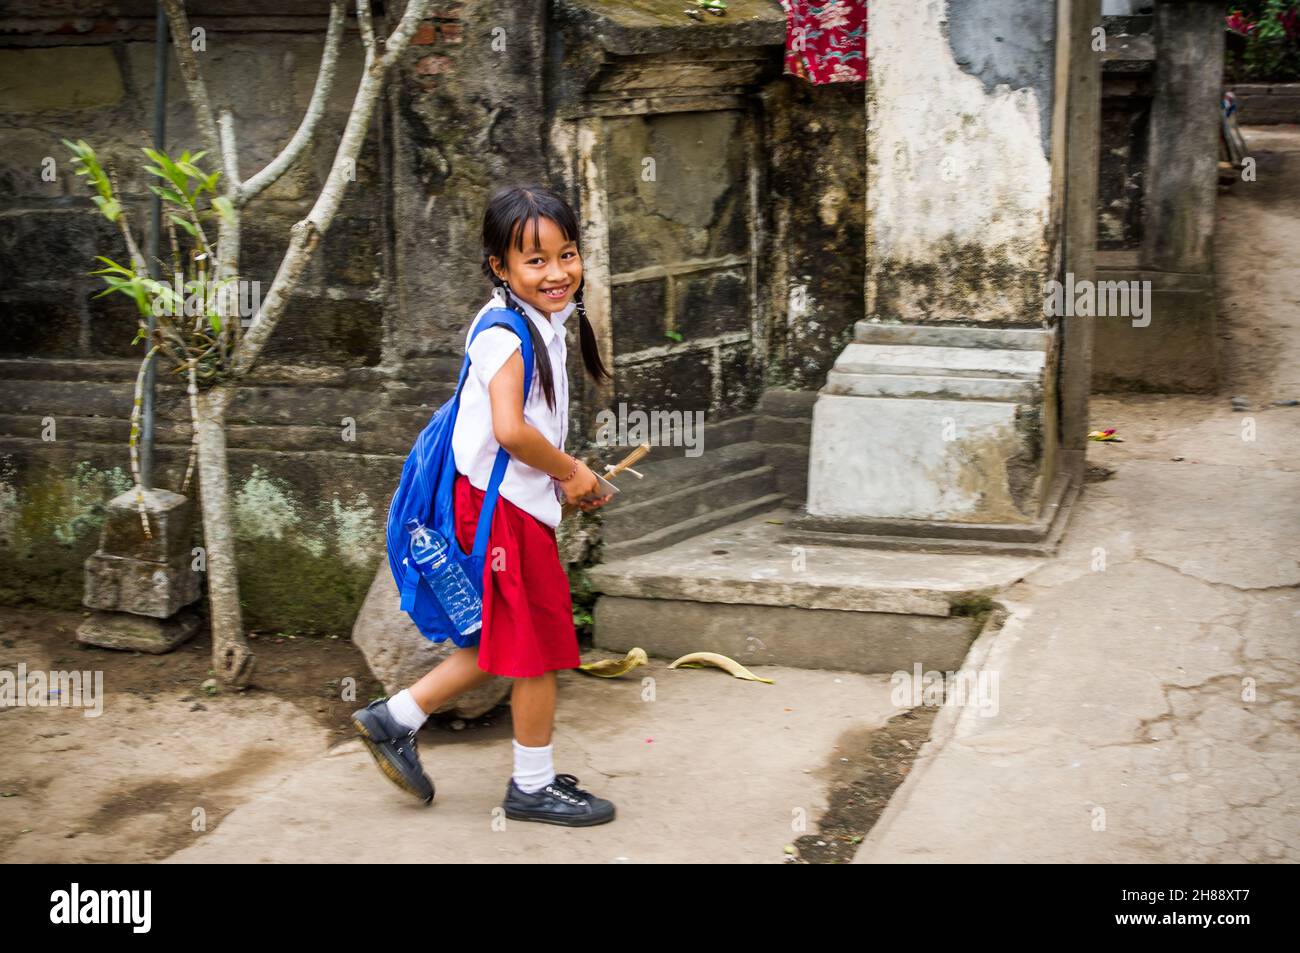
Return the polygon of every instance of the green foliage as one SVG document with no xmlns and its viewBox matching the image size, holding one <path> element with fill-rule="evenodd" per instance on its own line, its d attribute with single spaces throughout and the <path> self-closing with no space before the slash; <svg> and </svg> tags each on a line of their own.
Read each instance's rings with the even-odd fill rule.
<svg viewBox="0 0 1300 953">
<path fill-rule="evenodd" d="M 1229 82 L 1280 82 L 1300 79 L 1300 5 L 1294 0 L 1255 0 L 1232 5 L 1224 19 L 1227 31 L 1225 60 L 1226 78 Z"/>
<path fill-rule="evenodd" d="M 183 152 L 177 157 L 145 146 L 142 150 L 149 161 L 142 169 L 162 182 L 147 186 L 163 202 L 163 219 L 170 231 L 171 263 L 158 261 L 158 273 L 174 277 L 171 282 L 152 279 L 134 260 L 123 264 L 105 255 L 95 255 L 103 267 L 88 274 L 102 277 L 106 286 L 96 297 L 117 293 L 132 299 L 142 319 L 132 344 L 143 342 L 148 335 L 146 321 L 151 315 L 158 319 L 159 330 L 153 344 L 162 343 L 180 372 L 193 360 L 200 384 L 212 383 L 218 376 L 240 333 L 241 322 L 223 320 L 224 294 L 237 292 L 238 276 L 213 280 L 218 264 L 204 228 L 217 219 L 233 222 L 236 210 L 228 197 L 216 193 L 222 171 L 207 172 L 200 163 L 207 152 Z M 88 142 L 62 140 L 70 151 L 76 174 L 85 176 L 94 193 L 91 197 L 102 214 L 130 234 L 123 205 L 114 192 L 113 181 Z"/>
</svg>

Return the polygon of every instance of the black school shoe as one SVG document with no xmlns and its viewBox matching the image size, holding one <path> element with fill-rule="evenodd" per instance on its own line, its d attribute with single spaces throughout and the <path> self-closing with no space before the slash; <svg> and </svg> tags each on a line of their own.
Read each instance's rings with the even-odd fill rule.
<svg viewBox="0 0 1300 953">
<path fill-rule="evenodd" d="M 557 774 L 554 781 L 536 792 L 528 793 L 521 790 L 511 777 L 503 805 L 506 817 L 510 819 L 536 821 L 566 826 L 590 826 L 613 821 L 616 807 L 610 801 L 595 796 L 577 786 L 578 779 L 570 774 Z"/>
<path fill-rule="evenodd" d="M 432 801 L 435 791 L 434 786 L 424 772 L 417 752 L 416 731 L 406 728 L 393 718 L 387 707 L 387 698 L 372 701 L 367 707 L 353 713 L 352 722 L 376 763 L 385 776 L 403 790 L 415 796 L 427 804 Z"/>
</svg>

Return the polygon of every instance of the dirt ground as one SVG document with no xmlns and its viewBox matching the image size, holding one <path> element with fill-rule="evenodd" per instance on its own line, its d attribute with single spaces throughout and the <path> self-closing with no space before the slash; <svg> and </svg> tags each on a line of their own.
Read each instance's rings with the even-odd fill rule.
<svg viewBox="0 0 1300 953">
<path fill-rule="evenodd" d="M 0 707 L 0 860 L 7 862 L 128 862 L 164 857 L 188 838 L 188 831 L 162 822 L 181 803 L 204 806 L 204 822 L 211 828 L 250 790 L 303 757 L 351 736 L 346 717 L 357 705 L 341 698 L 342 679 L 354 678 L 360 704 L 383 693 L 350 642 L 250 634 L 258 662 L 251 687 L 244 692 L 211 696 L 200 687 L 210 676 L 210 640 L 197 637 L 173 652 L 158 656 L 80 645 L 74 635 L 83 613 L 0 608 L 0 670 L 57 670 L 103 672 L 104 716 L 90 717 L 77 708 Z"/>
<path fill-rule="evenodd" d="M 368 673 L 359 650 L 347 640 L 292 638 L 263 632 L 250 636 L 258 660 L 251 686 L 244 691 L 209 694 L 200 687 L 210 676 L 210 642 L 202 636 L 161 657 L 79 645 L 74 635 L 83 613 L 0 607 L 0 669 L 55 670 L 104 672 L 103 717 L 88 717 L 76 707 L 0 708 L 0 863 L 57 862 L 125 863 L 158 861 L 193 843 L 195 830 L 215 831 L 231 812 L 355 737 L 347 715 L 384 690 Z M 817 776 L 827 791 L 827 806 L 810 834 L 794 839 L 788 863 L 847 863 L 903 778 L 928 734 L 934 711 L 921 710 L 898 714 L 881 730 L 846 730 Z M 438 733 L 457 732 L 456 742 L 506 743 L 511 733 L 508 704 L 475 720 L 438 716 L 426 724 L 427 745 L 438 746 Z M 341 687 L 345 678 L 356 679 L 356 701 L 341 699 Z M 584 659 L 602 655 L 584 646 Z"/>
</svg>

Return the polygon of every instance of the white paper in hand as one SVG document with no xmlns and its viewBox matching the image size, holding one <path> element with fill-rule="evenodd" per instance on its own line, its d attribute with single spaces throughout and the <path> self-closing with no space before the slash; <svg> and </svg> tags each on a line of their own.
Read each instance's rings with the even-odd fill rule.
<svg viewBox="0 0 1300 953">
<path fill-rule="evenodd" d="M 600 487 L 598 491 L 583 497 L 579 501 L 584 502 L 597 500 L 611 494 L 616 494 L 619 492 L 618 487 L 604 477 L 599 474 L 594 474 L 597 478 Z"/>
</svg>

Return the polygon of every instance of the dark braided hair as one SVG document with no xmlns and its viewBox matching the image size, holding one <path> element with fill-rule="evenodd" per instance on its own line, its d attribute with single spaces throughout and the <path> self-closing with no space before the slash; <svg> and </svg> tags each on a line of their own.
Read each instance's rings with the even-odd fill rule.
<svg viewBox="0 0 1300 953">
<path fill-rule="evenodd" d="M 576 214 L 564 199 L 548 188 L 537 184 L 525 186 L 507 186 L 493 194 L 485 211 L 482 236 L 483 248 L 482 271 L 494 286 L 502 289 L 507 306 L 524 317 L 532 339 L 537 375 L 548 405 L 553 410 L 555 406 L 554 375 L 549 356 L 537 328 L 522 306 L 513 296 L 508 286 L 491 268 L 490 257 L 496 257 L 503 265 L 507 260 L 507 250 L 513 235 L 517 250 L 523 253 L 525 229 L 531 222 L 535 241 L 540 244 L 538 219 L 544 217 L 553 221 L 568 241 L 578 241 L 579 237 Z M 585 274 L 574 296 L 579 318 L 580 342 L 584 366 L 591 377 L 597 381 L 612 379 L 601 359 L 595 334 L 587 315 L 583 298 Z"/>
</svg>

